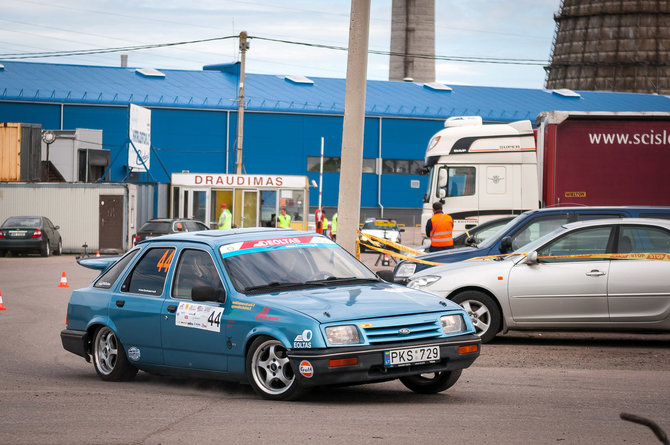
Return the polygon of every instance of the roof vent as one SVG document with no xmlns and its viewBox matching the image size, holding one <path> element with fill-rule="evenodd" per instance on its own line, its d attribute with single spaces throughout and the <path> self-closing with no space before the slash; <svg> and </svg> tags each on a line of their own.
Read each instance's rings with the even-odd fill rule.
<svg viewBox="0 0 670 445">
<path fill-rule="evenodd" d="M 283 78 L 286 80 L 296 84 L 301 84 L 310 85 L 314 84 L 314 81 L 313 81 L 307 77 L 299 75 L 288 75 Z"/>
<path fill-rule="evenodd" d="M 424 86 L 425 87 L 429 89 L 440 91 L 452 91 L 452 88 L 445 84 L 437 82 L 432 82 L 428 83 L 425 83 Z"/>
<path fill-rule="evenodd" d="M 568 89 L 556 89 L 558 90 L 553 90 L 552 93 L 562 96 L 567 97 L 572 97 L 579 98 L 582 96 L 581 95 L 572 90 Z"/>
<path fill-rule="evenodd" d="M 155 69 L 151 68 L 141 68 L 135 70 L 137 74 L 141 75 L 141 76 L 145 77 L 166 78 L 165 74 Z"/>
</svg>

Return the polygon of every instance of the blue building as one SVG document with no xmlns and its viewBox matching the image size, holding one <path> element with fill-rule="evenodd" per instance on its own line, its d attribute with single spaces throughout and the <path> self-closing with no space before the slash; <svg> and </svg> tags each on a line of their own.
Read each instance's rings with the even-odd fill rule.
<svg viewBox="0 0 670 445">
<path fill-rule="evenodd" d="M 146 69 L 0 61 L 0 122 L 40 123 L 43 129 L 72 130 L 77 128 L 100 129 L 103 133 L 103 148 L 110 150 L 109 180 L 113 182 L 144 182 L 169 183 L 172 174 L 186 171 L 202 173 L 235 173 L 239 64 L 211 65 L 200 71 Z M 361 208 L 361 217 L 385 215 L 411 225 L 418 222 L 427 178 L 419 175 L 427 143 L 449 116 L 479 115 L 487 122 L 508 122 L 525 119 L 533 121 L 540 112 L 556 110 L 587 111 L 670 111 L 670 99 L 666 96 L 624 93 L 583 91 L 571 96 L 550 90 L 451 85 L 388 81 L 368 81 L 367 88 Z M 331 210 L 337 206 L 345 88 L 345 79 L 246 74 L 243 161 L 243 174 L 306 175 L 318 183 L 321 139 L 324 143 L 323 205 Z M 151 109 L 151 163 L 148 173 L 130 172 L 128 166 L 130 103 Z M 310 203 L 313 208 L 318 203 L 318 189 L 310 188 Z"/>
</svg>

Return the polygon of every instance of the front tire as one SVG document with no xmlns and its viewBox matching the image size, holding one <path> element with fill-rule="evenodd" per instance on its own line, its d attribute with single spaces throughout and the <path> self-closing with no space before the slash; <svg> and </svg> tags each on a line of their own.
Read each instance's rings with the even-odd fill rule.
<svg viewBox="0 0 670 445">
<path fill-rule="evenodd" d="M 53 252 L 55 256 L 56 255 L 61 255 L 62 253 L 62 240 L 59 240 L 56 250 Z"/>
<path fill-rule="evenodd" d="M 458 369 L 458 370 L 439 372 L 403 377 L 399 379 L 406 387 L 414 392 L 421 394 L 433 394 L 441 392 L 453 386 L 458 380 L 463 370 Z"/>
<path fill-rule="evenodd" d="M 478 291 L 464 291 L 453 297 L 452 300 L 463 307 L 468 314 L 482 343 L 489 343 L 497 334 L 501 328 L 501 313 L 495 301 L 488 295 Z"/>
<path fill-rule="evenodd" d="M 274 400 L 292 400 L 300 396 L 304 392 L 290 364 L 284 346 L 277 340 L 267 336 L 260 336 L 253 341 L 248 351 L 246 359 L 246 372 L 248 380 L 254 391 L 265 399 Z"/>
<path fill-rule="evenodd" d="M 129 363 L 123 346 L 114 332 L 108 326 L 103 326 L 97 330 L 94 338 L 93 347 L 93 361 L 96 372 L 101 379 L 107 381 L 127 381 L 134 378 L 138 370 Z"/>
</svg>

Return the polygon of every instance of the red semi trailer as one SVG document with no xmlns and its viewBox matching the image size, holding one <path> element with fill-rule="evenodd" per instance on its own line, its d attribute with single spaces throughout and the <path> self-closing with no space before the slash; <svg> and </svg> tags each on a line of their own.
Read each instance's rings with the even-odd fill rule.
<svg viewBox="0 0 670 445">
<path fill-rule="evenodd" d="M 542 206 L 571 205 L 670 205 L 670 113 L 642 112 L 580 112 L 552 111 L 538 115 L 537 148 L 538 172 L 540 176 Z"/>
</svg>

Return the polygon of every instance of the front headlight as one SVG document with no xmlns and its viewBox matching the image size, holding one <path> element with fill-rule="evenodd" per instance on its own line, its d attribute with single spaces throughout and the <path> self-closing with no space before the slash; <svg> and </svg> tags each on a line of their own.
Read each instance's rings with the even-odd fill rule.
<svg viewBox="0 0 670 445">
<path fill-rule="evenodd" d="M 416 269 L 416 263 L 411 262 L 408 262 L 401 264 L 398 268 L 396 273 L 395 276 L 401 278 L 405 278 L 410 276 L 414 274 Z"/>
<path fill-rule="evenodd" d="M 342 326 L 338 326 L 328 327 L 325 329 L 327 340 L 331 345 L 336 345 L 355 344 L 360 343 L 360 339 L 359 335 L 358 330 L 355 325 L 344 325 Z"/>
<path fill-rule="evenodd" d="M 466 331 L 465 324 L 461 315 L 449 315 L 447 316 L 442 316 L 441 321 L 444 333 L 447 334 L 451 334 Z"/>
<path fill-rule="evenodd" d="M 429 286 L 438 281 L 442 277 L 435 275 L 424 275 L 426 276 L 421 276 L 411 280 L 407 285 L 407 287 L 412 288 L 416 288 L 416 289 Z"/>
</svg>

